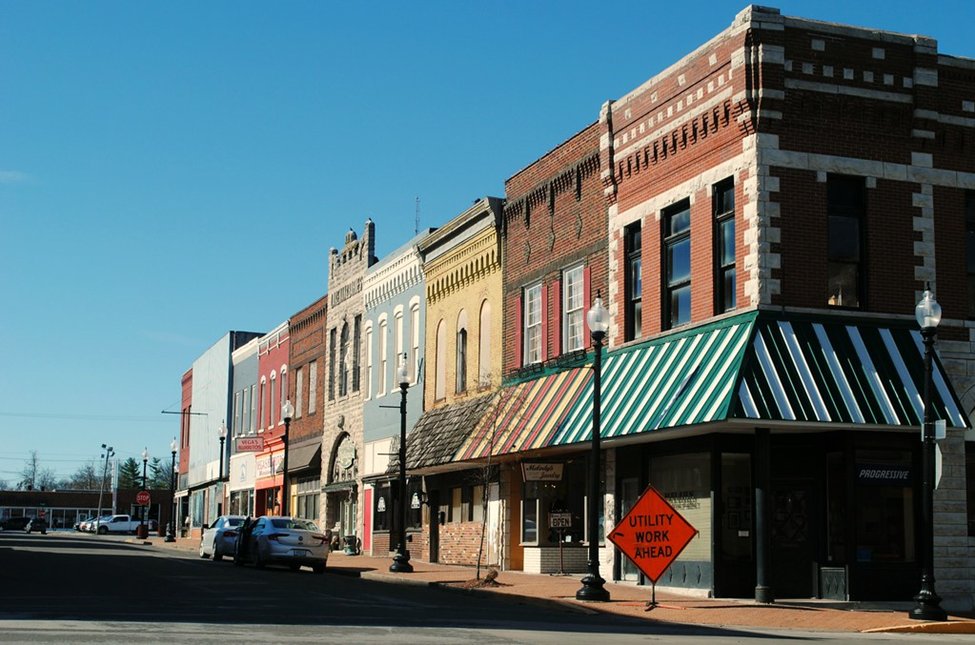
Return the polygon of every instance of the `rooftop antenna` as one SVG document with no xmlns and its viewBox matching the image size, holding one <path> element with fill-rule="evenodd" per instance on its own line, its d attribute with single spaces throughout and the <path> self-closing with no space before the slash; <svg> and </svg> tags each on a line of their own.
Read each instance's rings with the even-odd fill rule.
<svg viewBox="0 0 975 645">
<path fill-rule="evenodd" d="M 414 235 L 418 234 L 420 222 L 420 199 L 418 195 L 415 199 L 415 224 Z"/>
</svg>

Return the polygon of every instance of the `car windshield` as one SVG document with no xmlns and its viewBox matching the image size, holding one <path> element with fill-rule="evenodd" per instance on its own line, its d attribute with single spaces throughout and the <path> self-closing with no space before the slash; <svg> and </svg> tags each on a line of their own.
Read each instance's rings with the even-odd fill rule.
<svg viewBox="0 0 975 645">
<path fill-rule="evenodd" d="M 276 518 L 270 520 L 271 524 L 276 528 L 283 529 L 296 529 L 314 531 L 318 530 L 317 526 L 312 522 L 306 520 L 294 518 Z"/>
</svg>

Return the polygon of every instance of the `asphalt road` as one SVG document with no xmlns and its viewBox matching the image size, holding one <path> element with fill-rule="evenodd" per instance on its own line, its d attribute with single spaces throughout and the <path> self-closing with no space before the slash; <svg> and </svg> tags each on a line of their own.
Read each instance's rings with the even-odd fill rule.
<svg viewBox="0 0 975 645">
<path fill-rule="evenodd" d="M 620 617 L 588 613 L 500 596 L 378 582 L 328 573 L 322 575 L 271 568 L 260 570 L 195 558 L 192 554 L 126 543 L 119 538 L 58 532 L 44 536 L 0 532 L 0 642 L 127 642 L 305 642 L 328 643 L 519 643 L 644 643 L 651 639 L 685 643 L 797 640 L 838 643 L 850 641 L 850 634 L 778 634 L 732 629 L 663 625 Z M 867 640 L 906 643 L 904 636 L 888 635 Z M 952 642 L 943 635 L 936 639 L 920 637 L 917 642 Z"/>
</svg>

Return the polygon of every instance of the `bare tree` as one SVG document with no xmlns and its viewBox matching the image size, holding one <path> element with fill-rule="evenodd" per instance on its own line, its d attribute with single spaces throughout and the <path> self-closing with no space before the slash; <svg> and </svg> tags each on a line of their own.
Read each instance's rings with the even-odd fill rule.
<svg viewBox="0 0 975 645">
<path fill-rule="evenodd" d="M 98 490 L 100 486 L 100 477 L 97 469 L 93 461 L 91 461 L 79 467 L 77 471 L 68 478 L 65 487 L 68 487 L 79 490 L 87 490 L 91 491 Z"/>
<path fill-rule="evenodd" d="M 37 486 L 37 482 L 39 467 L 39 460 L 37 450 L 32 450 L 21 472 L 21 480 L 18 486 L 21 490 L 34 490 Z"/>
</svg>

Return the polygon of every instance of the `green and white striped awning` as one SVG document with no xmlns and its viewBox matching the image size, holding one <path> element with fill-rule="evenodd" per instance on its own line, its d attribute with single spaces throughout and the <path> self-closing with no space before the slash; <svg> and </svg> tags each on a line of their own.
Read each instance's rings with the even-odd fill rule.
<svg viewBox="0 0 975 645">
<path fill-rule="evenodd" d="M 612 438 L 659 430 L 736 419 L 888 426 L 920 426 L 923 409 L 923 348 L 919 332 L 911 326 L 831 319 L 789 317 L 762 312 L 752 312 L 607 354 L 603 361 L 601 437 Z M 592 382 L 562 420 L 549 445 L 565 445 L 589 440 L 592 421 Z M 952 427 L 968 427 L 968 421 L 938 360 L 934 361 L 932 399 L 936 418 L 945 419 Z"/>
</svg>

